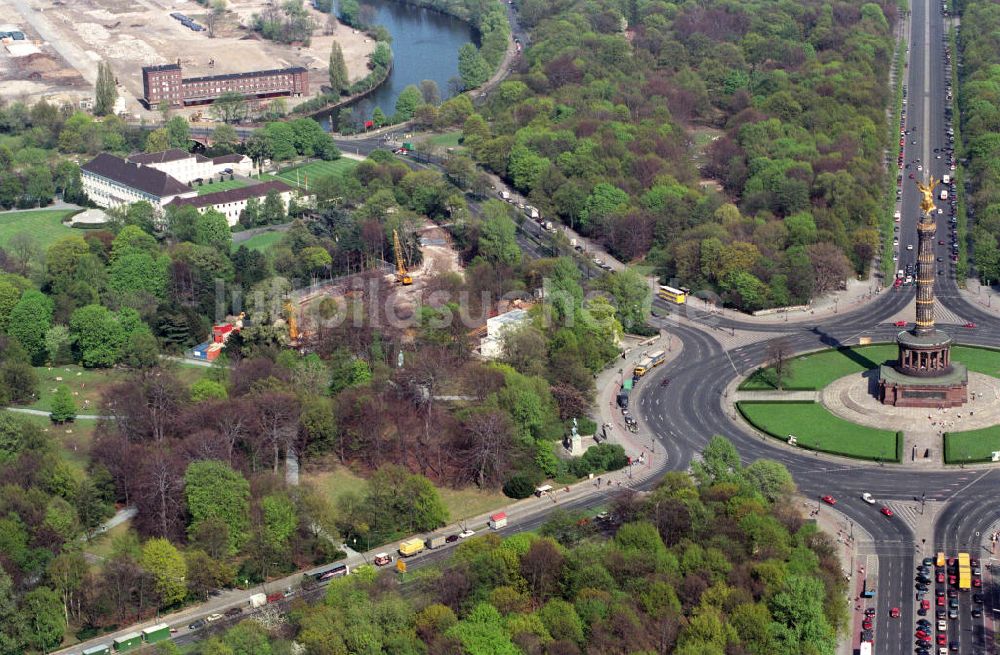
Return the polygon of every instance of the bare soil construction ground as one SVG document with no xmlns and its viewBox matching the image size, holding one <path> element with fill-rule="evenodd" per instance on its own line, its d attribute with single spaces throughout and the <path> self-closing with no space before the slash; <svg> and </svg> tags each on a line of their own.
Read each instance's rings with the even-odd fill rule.
<svg viewBox="0 0 1000 655">
<path fill-rule="evenodd" d="M 81 98 L 93 95 L 93 88 L 67 60 L 41 36 L 31 23 L 21 17 L 17 8 L 8 0 L 0 0 L 0 16 L 4 17 L 1 22 L 15 26 L 23 31 L 30 42 L 38 48 L 38 53 L 25 56 L 15 56 L 4 47 L 0 45 L 0 100 L 7 101 L 21 100 L 33 103 L 45 96 L 55 103 L 77 103 Z"/>
<path fill-rule="evenodd" d="M 98 61 L 105 60 L 111 64 L 127 102 L 127 113 L 148 118 L 151 114 L 137 100 L 143 96 L 141 66 L 181 62 L 185 77 L 233 73 L 304 65 L 310 72 L 310 94 L 318 94 L 328 78 L 327 64 L 333 40 L 340 42 L 352 81 L 367 74 L 367 56 L 374 48 L 374 42 L 366 35 L 341 24 L 310 8 L 316 27 L 309 47 L 287 46 L 264 40 L 250 29 L 254 14 L 264 11 L 266 0 L 238 0 L 228 3 L 228 11 L 215 25 L 215 38 L 208 37 L 208 31 L 194 32 L 169 15 L 172 11 L 183 13 L 205 27 L 208 10 L 190 0 L 0 0 L 0 15 L 20 27 L 43 48 L 37 62 L 18 62 L 4 51 L 0 52 L 0 69 L 4 98 L 58 91 L 68 85 L 92 97 Z M 297 98 L 288 101 L 290 106 L 306 100 Z"/>
</svg>

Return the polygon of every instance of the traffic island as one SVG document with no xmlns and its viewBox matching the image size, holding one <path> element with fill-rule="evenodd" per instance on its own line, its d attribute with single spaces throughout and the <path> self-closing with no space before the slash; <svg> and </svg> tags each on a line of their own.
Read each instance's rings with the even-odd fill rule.
<svg viewBox="0 0 1000 655">
<path fill-rule="evenodd" d="M 782 390 L 767 387 L 775 381 L 773 368 L 760 369 L 743 381 L 734 396 L 739 413 L 758 430 L 788 443 L 792 435 L 796 446 L 849 457 L 884 462 L 904 462 L 925 465 L 953 464 L 992 461 L 994 451 L 1000 451 L 1000 378 L 1000 350 L 968 346 L 954 346 L 951 354 L 967 363 L 968 373 L 962 372 L 967 381 L 968 401 L 963 407 L 907 407 L 886 405 L 881 402 L 880 387 L 884 379 L 884 368 L 897 349 L 891 345 L 877 344 L 848 348 L 830 349 L 806 354 L 787 360 Z M 812 406 L 806 410 L 794 405 Z"/>
<path fill-rule="evenodd" d="M 899 462 L 902 454 L 902 434 L 891 430 L 873 428 L 856 424 L 837 417 L 820 403 L 807 401 L 749 400 L 736 402 L 736 407 L 745 420 L 758 430 L 796 447 L 853 458 L 882 462 Z"/>
<path fill-rule="evenodd" d="M 957 432 L 945 432 L 944 437 L 944 459 L 946 464 L 962 464 L 1000 461 L 1000 424 L 986 428 Z"/>
</svg>

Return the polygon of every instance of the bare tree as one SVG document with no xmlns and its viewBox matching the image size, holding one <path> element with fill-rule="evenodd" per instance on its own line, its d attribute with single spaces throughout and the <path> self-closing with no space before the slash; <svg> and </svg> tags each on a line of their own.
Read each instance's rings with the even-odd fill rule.
<svg viewBox="0 0 1000 655">
<path fill-rule="evenodd" d="M 210 11 L 205 17 L 205 21 L 209 38 L 215 38 L 215 29 L 226 11 L 226 0 L 212 0 L 210 4 Z"/>
<path fill-rule="evenodd" d="M 792 353 L 792 348 L 791 343 L 787 337 L 780 337 L 768 342 L 767 355 L 767 359 L 774 372 L 774 379 L 775 387 L 780 390 L 783 388 L 784 379 L 788 377 L 788 360 Z"/>
<path fill-rule="evenodd" d="M 483 411 L 472 415 L 465 423 L 465 438 L 460 454 L 460 463 L 481 488 L 498 486 L 506 473 L 511 452 L 511 427 L 508 419 L 503 413 L 495 411 Z"/>
<path fill-rule="evenodd" d="M 255 427 L 266 446 L 270 447 L 273 457 L 272 462 L 274 474 L 278 474 L 281 453 L 287 450 L 293 443 L 298 431 L 299 406 L 295 396 L 285 393 L 273 392 L 258 394 L 253 398 L 256 406 Z"/>
</svg>

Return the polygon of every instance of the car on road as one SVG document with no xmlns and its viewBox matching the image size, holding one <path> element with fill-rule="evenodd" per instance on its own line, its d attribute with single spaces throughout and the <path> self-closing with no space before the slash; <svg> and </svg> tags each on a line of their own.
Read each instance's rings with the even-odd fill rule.
<svg viewBox="0 0 1000 655">
<path fill-rule="evenodd" d="M 223 615 L 220 613 L 213 613 L 208 616 L 204 619 L 208 622 L 212 622 L 217 621 L 223 618 Z"/>
<path fill-rule="evenodd" d="M 936 600 L 936 605 L 939 607 L 944 607 L 946 603 L 946 599 L 943 595 L 939 595 Z"/>
<path fill-rule="evenodd" d="M 962 326 L 969 329 L 973 329 L 977 327 L 976 323 L 974 322 L 967 322 Z"/>
<path fill-rule="evenodd" d="M 872 495 L 867 492 L 861 494 L 861 499 L 865 502 L 869 504 L 874 505 L 876 501 Z"/>
<path fill-rule="evenodd" d="M 825 495 L 820 499 L 824 502 L 830 505 L 835 505 L 837 501 L 836 500 L 835 498 L 829 495 Z"/>
<path fill-rule="evenodd" d="M 982 594 L 980 593 L 974 593 L 972 597 L 974 603 L 979 604 L 983 604 L 984 602 L 984 598 Z"/>
<path fill-rule="evenodd" d="M 459 534 L 451 534 L 453 535 L 449 535 L 445 538 L 446 543 L 453 543 L 459 540 Z"/>
<path fill-rule="evenodd" d="M 900 610 L 898 607 L 894 607 L 890 609 L 890 617 L 893 618 L 899 618 L 900 616 Z"/>
<path fill-rule="evenodd" d="M 951 609 L 957 610 L 959 605 L 959 602 L 957 598 L 950 598 L 948 604 L 949 610 L 953 610 Z"/>
<path fill-rule="evenodd" d="M 198 630 L 202 628 L 206 625 L 206 621 L 203 619 L 198 619 L 188 625 L 189 630 Z"/>
<path fill-rule="evenodd" d="M 957 598 L 958 594 L 957 590 L 955 589 L 950 589 L 947 594 L 949 598 Z"/>
<path fill-rule="evenodd" d="M 980 578 L 976 577 L 972 579 L 972 586 L 976 588 L 981 588 L 982 584 L 982 582 Z"/>
<path fill-rule="evenodd" d="M 475 535 L 475 531 L 467 529 L 458 534 L 461 539 L 465 539 L 471 537 Z"/>
<path fill-rule="evenodd" d="M 983 612 L 982 608 L 977 606 L 974 606 L 971 611 L 972 616 L 975 618 L 979 618 L 982 616 Z"/>
<path fill-rule="evenodd" d="M 951 573 L 948 577 L 949 579 L 949 583 L 950 585 L 954 585 L 957 583 L 957 579 L 956 575 L 952 574 Z"/>
<path fill-rule="evenodd" d="M 947 631 L 947 622 L 943 620 L 939 620 L 937 626 L 937 630 L 943 632 Z"/>
<path fill-rule="evenodd" d="M 947 645 L 947 635 L 943 633 L 937 635 L 937 642 L 939 646 L 943 646 Z"/>
<path fill-rule="evenodd" d="M 957 608 L 950 608 L 947 613 L 949 619 L 952 620 L 957 620 L 958 618 L 958 613 Z"/>
<path fill-rule="evenodd" d="M 883 506 L 880 510 L 881 513 L 887 517 L 893 517 L 894 515 L 891 509 L 887 506 Z"/>
<path fill-rule="evenodd" d="M 913 246 L 912 244 L 908 244 L 906 248 L 907 251 L 911 251 L 913 250 Z"/>
<path fill-rule="evenodd" d="M 903 320 L 898 320 L 900 321 L 895 321 L 893 325 L 896 327 L 906 327 L 907 325 L 907 321 Z"/>
<path fill-rule="evenodd" d="M 240 615 L 243 611 L 241 607 L 232 607 L 225 611 L 225 617 L 232 617 Z"/>
<path fill-rule="evenodd" d="M 939 583 L 944 583 L 945 581 L 945 576 L 943 572 L 938 572 L 936 575 L 936 582 Z"/>
</svg>

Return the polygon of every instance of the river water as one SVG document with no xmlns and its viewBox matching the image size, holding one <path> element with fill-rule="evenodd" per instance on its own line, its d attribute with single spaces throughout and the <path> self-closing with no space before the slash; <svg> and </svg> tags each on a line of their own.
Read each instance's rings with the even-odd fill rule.
<svg viewBox="0 0 1000 655">
<path fill-rule="evenodd" d="M 474 34 L 470 25 L 448 15 L 390 0 L 369 0 L 363 4 L 370 6 L 374 12 L 373 24 L 384 25 L 392 36 L 391 46 L 394 54 L 393 69 L 387 81 L 373 94 L 356 103 L 353 110 L 355 116 L 369 118 L 377 105 L 388 117 L 393 114 L 397 97 L 408 84 L 419 85 L 422 80 L 429 79 L 436 81 L 443 101 L 452 95 L 448 81 L 458 77 L 458 51 L 463 44 L 474 41 Z M 324 116 L 320 119 L 326 129 L 330 128 L 330 117 Z"/>
</svg>

